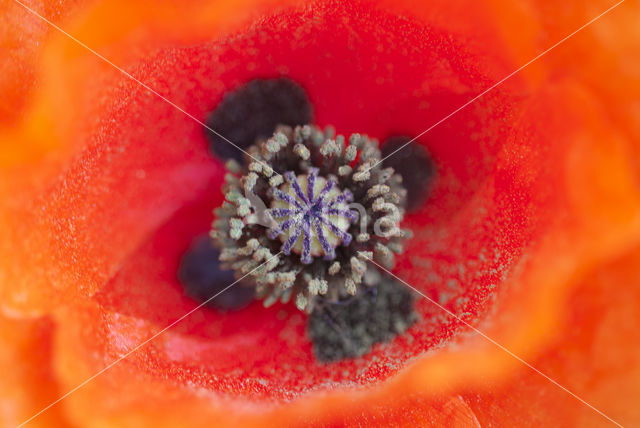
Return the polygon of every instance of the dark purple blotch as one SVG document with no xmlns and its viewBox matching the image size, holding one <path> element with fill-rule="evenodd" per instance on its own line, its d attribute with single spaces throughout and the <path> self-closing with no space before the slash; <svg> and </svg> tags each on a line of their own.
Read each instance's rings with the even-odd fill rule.
<svg viewBox="0 0 640 428">
<path fill-rule="evenodd" d="M 246 307 L 254 298 L 254 289 L 241 281 L 230 287 L 235 281 L 233 271 L 220 269 L 219 251 L 213 247 L 211 240 L 206 234 L 196 238 L 188 250 L 183 254 L 177 274 L 178 279 L 183 286 L 185 294 L 200 303 L 210 300 L 203 306 L 218 310 L 236 310 Z"/>
<path fill-rule="evenodd" d="M 326 302 L 321 295 L 308 319 L 307 330 L 312 342 L 315 355 L 321 362 L 329 362 L 358 357 L 368 353 L 375 344 L 392 340 L 395 336 L 402 333 L 418 319 L 413 307 L 415 298 L 411 290 L 391 277 L 383 275 L 375 285 L 362 291 L 359 295 L 335 302 Z"/>
<path fill-rule="evenodd" d="M 381 149 L 384 167 L 391 167 L 403 177 L 403 185 L 407 191 L 407 212 L 412 212 L 419 208 L 427 201 L 429 194 L 436 172 L 436 167 L 434 162 L 427 149 L 418 142 L 414 141 L 406 145 L 412 138 L 405 136 L 395 136 L 385 140 L 382 144 Z"/>
<path fill-rule="evenodd" d="M 260 138 L 268 138 L 272 136 L 278 124 L 294 126 L 312 123 L 313 117 L 311 105 L 304 90 L 298 84 L 287 78 L 276 79 L 255 79 L 232 91 L 227 92 L 222 100 L 209 114 L 206 118 L 206 125 L 230 141 L 241 149 L 246 150 Z M 243 152 L 216 134 L 205 128 L 205 132 L 209 141 L 212 152 L 223 159 L 234 159 L 242 163 Z"/>
</svg>

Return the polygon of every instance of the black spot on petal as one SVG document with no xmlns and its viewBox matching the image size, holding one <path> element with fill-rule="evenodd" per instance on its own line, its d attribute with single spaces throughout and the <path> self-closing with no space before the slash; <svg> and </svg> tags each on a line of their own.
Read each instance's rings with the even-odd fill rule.
<svg viewBox="0 0 640 428">
<path fill-rule="evenodd" d="M 276 79 L 256 79 L 225 95 L 222 101 L 208 116 L 206 120 L 206 125 L 244 150 L 255 143 L 258 138 L 267 138 L 272 136 L 277 125 L 281 124 L 293 126 L 307 124 L 312 122 L 312 108 L 305 92 L 297 83 L 285 78 Z M 205 129 L 213 153 L 224 159 L 242 160 L 242 152 L 219 136 L 209 130 Z"/>
<path fill-rule="evenodd" d="M 369 352 L 374 344 L 389 341 L 399 334 L 405 331 L 418 318 L 413 309 L 414 297 L 409 289 L 394 279 L 387 276 L 382 276 L 377 286 L 367 290 L 363 294 L 344 301 L 340 301 L 332 303 L 317 304 L 308 319 L 307 330 L 312 341 L 315 354 L 320 361 L 328 362 L 361 356 Z"/>
<path fill-rule="evenodd" d="M 182 257 L 178 271 L 178 279 L 183 285 L 185 294 L 200 303 L 204 302 L 216 294 L 221 293 L 204 305 L 207 307 L 220 310 L 232 310 L 244 308 L 254 299 L 254 289 L 245 285 L 241 282 L 235 284 L 223 292 L 219 293 L 235 281 L 233 271 L 221 270 L 218 259 L 219 251 L 213 247 L 210 238 L 206 236 L 199 236 L 192 245 Z"/>
<path fill-rule="evenodd" d="M 403 178 L 403 184 L 407 191 L 407 211 L 410 212 L 415 210 L 424 204 L 428 198 L 431 185 L 435 175 L 436 169 L 434 162 L 425 147 L 416 142 L 411 143 L 402 148 L 400 148 L 412 139 L 410 137 L 402 136 L 396 136 L 388 139 L 383 143 L 381 148 L 384 167 L 393 167 Z"/>
</svg>

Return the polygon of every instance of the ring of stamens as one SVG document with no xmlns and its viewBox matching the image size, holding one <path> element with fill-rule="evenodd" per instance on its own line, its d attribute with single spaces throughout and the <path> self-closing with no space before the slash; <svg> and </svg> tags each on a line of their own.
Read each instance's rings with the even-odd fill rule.
<svg viewBox="0 0 640 428">
<path fill-rule="evenodd" d="M 403 218 L 406 193 L 400 176 L 392 169 L 380 166 L 381 154 L 376 141 L 360 134 L 353 134 L 348 138 L 335 134 L 330 127 L 323 130 L 314 126 L 291 127 L 281 126 L 268 140 L 259 140 L 249 150 L 251 157 L 244 166 L 234 162 L 227 163 L 229 173 L 225 177 L 225 203 L 215 211 L 216 218 L 211 233 L 220 252 L 222 267 L 235 270 L 238 277 L 255 270 L 252 274 L 258 296 L 268 306 L 278 301 L 285 303 L 293 299 L 299 309 L 311 312 L 316 301 L 335 302 L 357 294 L 365 288 L 375 286 L 375 274 L 365 261 L 372 258 L 389 269 L 395 264 L 395 255 L 403 252 L 405 240 L 411 233 L 399 226 Z M 276 171 L 286 171 L 282 176 Z"/>
</svg>

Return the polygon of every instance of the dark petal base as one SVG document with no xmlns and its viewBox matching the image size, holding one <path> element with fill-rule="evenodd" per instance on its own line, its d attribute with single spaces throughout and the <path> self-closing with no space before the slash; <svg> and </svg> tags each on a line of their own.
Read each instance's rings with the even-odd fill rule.
<svg viewBox="0 0 640 428">
<path fill-rule="evenodd" d="M 366 290 L 363 294 L 344 301 L 333 303 L 318 304 L 309 317 L 307 327 L 308 333 L 313 343 L 313 349 L 318 359 L 323 362 L 329 362 L 361 356 L 369 352 L 374 344 L 392 340 L 395 336 L 403 332 L 418 319 L 413 309 L 414 296 L 411 291 L 400 283 L 387 276 L 382 276 L 377 286 Z"/>
<path fill-rule="evenodd" d="M 279 124 L 294 126 L 312 123 L 313 116 L 311 105 L 304 90 L 297 83 L 285 78 L 264 80 L 256 79 L 225 95 L 222 101 L 208 116 L 206 120 L 207 125 L 245 151 L 259 139 L 271 137 Z M 213 153 L 224 159 L 234 159 L 241 162 L 243 158 L 243 153 L 235 147 L 210 131 L 205 129 Z"/>
<path fill-rule="evenodd" d="M 415 141 L 407 145 L 395 153 L 394 152 L 412 139 L 406 136 L 394 136 L 384 141 L 381 146 L 384 167 L 393 167 L 395 171 L 403 177 L 403 184 L 407 191 L 407 212 L 413 212 L 424 204 L 428 198 L 431 185 L 436 173 L 435 163 L 424 146 Z M 388 156 L 389 158 L 383 159 Z"/>
<path fill-rule="evenodd" d="M 206 301 L 235 282 L 233 271 L 221 270 L 218 259 L 219 251 L 213 247 L 209 237 L 204 235 L 197 238 L 189 249 L 182 257 L 178 271 L 178 279 L 183 285 L 185 294 L 191 298 L 201 303 Z M 246 307 L 254 298 L 254 288 L 238 282 L 208 302 L 203 306 L 218 310 L 237 310 Z"/>
</svg>

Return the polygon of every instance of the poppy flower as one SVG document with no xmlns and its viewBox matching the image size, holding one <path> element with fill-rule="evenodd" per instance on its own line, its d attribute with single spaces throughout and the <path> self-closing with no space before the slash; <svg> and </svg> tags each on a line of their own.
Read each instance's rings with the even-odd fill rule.
<svg viewBox="0 0 640 428">
<path fill-rule="evenodd" d="M 429 2 L 252 0 L 199 2 L 43 2 L 33 5 L 10 0 L 1 5 L 5 29 L 0 37 L 9 54 L 2 59 L 0 126 L 0 257 L 2 400 L 0 419 L 4 425 L 81 426 L 271 426 L 312 425 L 503 426 L 637 424 L 640 368 L 638 341 L 640 202 L 637 143 L 640 139 L 637 4 L 604 2 L 488 1 Z M 312 120 L 319 130 L 331 125 L 340 135 L 363 134 L 380 141 L 389 164 L 401 173 L 410 200 L 399 227 L 412 231 L 387 274 L 403 287 L 387 293 L 393 297 L 412 289 L 414 317 L 392 335 L 369 345 L 365 352 L 332 361 L 319 359 L 307 327 L 308 315 L 291 304 L 243 300 L 236 311 L 202 306 L 179 279 L 207 276 L 196 259 L 199 237 L 210 232 L 213 209 L 224 204 L 225 159 L 235 156 L 226 144 L 242 145 L 243 134 L 252 129 L 248 144 L 261 134 L 262 104 L 242 102 L 243 87 L 284 80 L 301 90 L 256 88 L 266 99 L 309 100 L 301 109 L 289 109 L 277 122 Z M 232 142 L 215 140 L 203 124 L 229 125 Z M 309 256 L 327 255 L 346 242 L 343 238 Z M 306 258 L 304 248 L 291 245 L 291 257 Z"/>
</svg>

